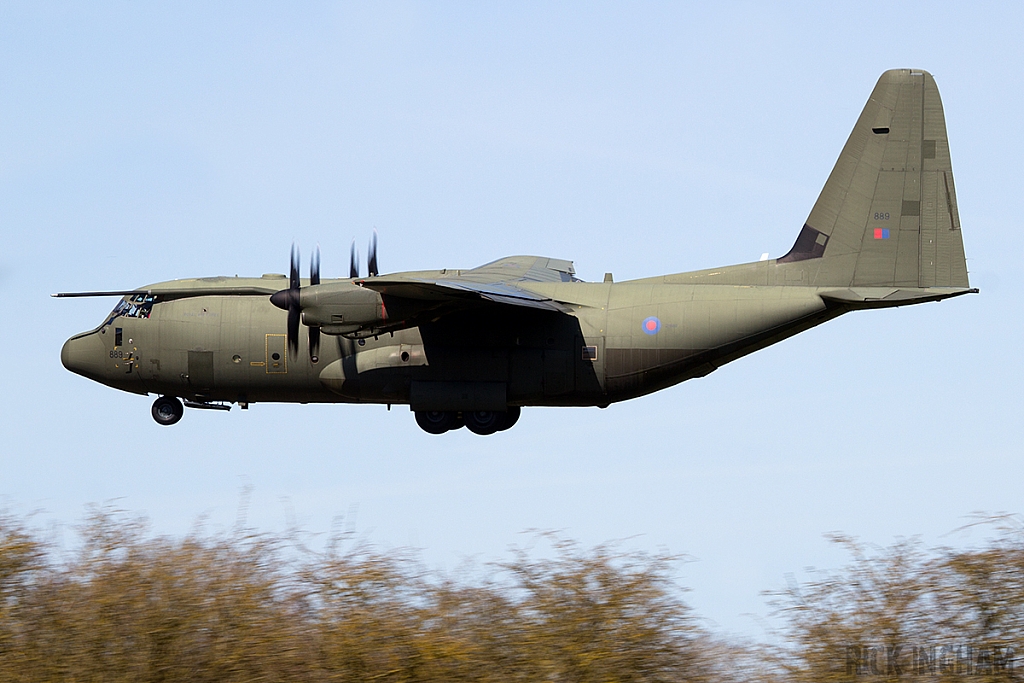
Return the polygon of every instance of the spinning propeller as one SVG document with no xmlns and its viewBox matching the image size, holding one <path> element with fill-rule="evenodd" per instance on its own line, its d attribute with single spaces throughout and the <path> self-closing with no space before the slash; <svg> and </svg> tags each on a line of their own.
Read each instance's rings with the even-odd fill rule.
<svg viewBox="0 0 1024 683">
<path fill-rule="evenodd" d="M 291 254 L 289 288 L 275 293 L 269 298 L 272 304 L 288 312 L 287 325 L 287 337 L 290 354 L 293 358 L 298 352 L 298 336 L 301 313 L 300 291 L 301 287 L 299 274 L 300 258 L 298 247 L 293 244 Z M 309 351 L 311 360 L 317 363 L 318 357 L 320 331 L 318 327 L 309 327 Z M 314 286 L 320 284 L 320 258 L 319 247 L 317 247 L 311 259 L 310 274 L 310 285 Z"/>
<path fill-rule="evenodd" d="M 379 274 L 377 258 L 377 231 L 374 229 L 369 246 L 368 253 L 368 271 L 369 277 L 373 277 Z"/>
<path fill-rule="evenodd" d="M 318 358 L 320 341 L 320 335 L 321 331 L 319 326 L 310 326 L 308 330 L 308 345 L 310 358 L 313 363 L 318 362 Z M 320 284 L 320 253 L 318 244 L 311 258 L 310 275 L 310 286 L 316 286 Z M 297 338 L 297 328 L 296 330 L 296 340 Z"/>
<path fill-rule="evenodd" d="M 373 277 L 379 274 L 377 255 L 377 231 L 374 229 L 369 245 L 368 252 L 368 276 Z M 359 277 L 359 255 L 356 248 L 356 242 L 353 238 L 350 255 L 350 278 L 354 279 Z"/>
<path fill-rule="evenodd" d="M 298 352 L 299 341 L 298 337 L 302 311 L 300 294 L 301 286 L 299 273 L 300 263 L 300 255 L 297 246 L 292 244 L 289 283 L 288 289 L 281 290 L 271 295 L 270 300 L 273 305 L 288 312 L 287 325 L 287 338 L 290 355 L 293 359 Z M 308 330 L 308 346 L 310 358 L 313 363 L 318 362 L 321 330 L 319 326 L 310 326 Z M 377 233 L 375 229 L 369 245 L 368 256 L 368 266 L 369 276 L 373 277 L 379 275 L 377 256 Z M 310 286 L 320 286 L 320 251 L 318 245 L 311 258 L 310 269 Z M 353 239 L 350 260 L 350 278 L 354 279 L 359 277 L 359 256 Z"/>
</svg>

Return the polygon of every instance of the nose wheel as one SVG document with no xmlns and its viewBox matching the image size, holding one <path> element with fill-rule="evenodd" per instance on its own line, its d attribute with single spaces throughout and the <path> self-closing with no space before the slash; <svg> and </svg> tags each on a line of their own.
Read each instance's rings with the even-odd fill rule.
<svg viewBox="0 0 1024 683">
<path fill-rule="evenodd" d="M 155 421 L 160 425 L 169 426 L 178 422 L 182 417 L 184 410 L 182 403 L 176 398 L 171 396 L 162 396 L 155 401 L 152 407 L 152 415 Z"/>
</svg>

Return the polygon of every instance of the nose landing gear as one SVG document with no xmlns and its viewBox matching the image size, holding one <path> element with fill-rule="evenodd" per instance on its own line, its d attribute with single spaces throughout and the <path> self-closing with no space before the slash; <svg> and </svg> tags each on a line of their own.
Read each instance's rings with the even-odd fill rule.
<svg viewBox="0 0 1024 683">
<path fill-rule="evenodd" d="M 178 422 L 182 417 L 184 410 L 182 403 L 176 398 L 172 396 L 161 396 L 155 400 L 151 411 L 154 419 L 159 425 L 169 426 Z"/>
</svg>

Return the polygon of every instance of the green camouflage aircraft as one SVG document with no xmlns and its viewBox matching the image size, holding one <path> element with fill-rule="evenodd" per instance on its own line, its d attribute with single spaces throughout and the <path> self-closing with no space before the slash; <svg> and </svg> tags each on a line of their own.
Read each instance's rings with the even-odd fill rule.
<svg viewBox="0 0 1024 683">
<path fill-rule="evenodd" d="M 64 344 L 60 359 L 67 369 L 117 389 L 140 394 L 158 394 L 151 413 L 160 425 L 176 424 L 187 407 L 221 409 L 261 402 L 409 404 L 421 428 L 434 435 L 464 426 L 480 435 L 513 427 L 523 406 L 605 406 L 707 375 L 724 364 L 851 311 L 936 301 L 978 291 L 969 287 L 943 111 L 935 81 L 928 72 L 906 69 L 883 73 L 791 250 L 779 259 L 615 283 L 609 273 L 600 284 L 577 280 L 571 261 L 531 256 L 510 256 L 476 268 L 378 274 L 375 235 L 370 245 L 368 277 L 360 277 L 354 247 L 349 278 L 320 280 L 318 252 L 312 259 L 310 279 L 300 279 L 298 254 L 293 246 L 290 278 L 273 274 L 255 278 L 219 277 L 169 281 L 127 291 L 67 293 L 54 296 L 123 296 L 99 328 L 73 337 Z"/>
</svg>

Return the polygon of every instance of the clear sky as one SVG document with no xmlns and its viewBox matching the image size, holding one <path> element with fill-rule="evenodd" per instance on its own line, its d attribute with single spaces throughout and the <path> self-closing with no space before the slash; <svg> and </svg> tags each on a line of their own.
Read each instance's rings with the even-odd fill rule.
<svg viewBox="0 0 1024 683">
<path fill-rule="evenodd" d="M 0 382 L 0 504 L 49 524 L 75 524 L 89 503 L 111 502 L 149 517 L 158 533 L 184 533 L 203 516 L 217 529 L 234 523 L 243 487 L 252 487 L 249 522 L 270 532 L 291 524 L 324 533 L 338 520 L 382 547 L 417 546 L 432 567 L 455 568 L 466 558 L 495 560 L 528 529 L 557 529 L 587 545 L 625 537 L 627 547 L 685 553 L 695 559 L 678 572 L 693 607 L 723 630 L 759 636 L 768 610 L 759 591 L 784 586 L 787 574 L 843 562 L 822 534 L 840 530 L 879 545 L 919 533 L 927 544 L 973 542 L 954 530 L 974 511 L 1024 512 L 1022 447 L 1022 257 L 1022 11 L 1014 3 L 145 3 L 0 3 L 0 332 L 6 348 Z M 983 294 L 936 304 L 850 315 L 667 391 L 606 409 L 527 409 L 515 429 L 492 437 L 425 435 L 402 408 L 257 404 L 246 412 L 189 411 L 175 428 L 158 427 L 149 416 L 151 400 L 111 390 L 63 370 L 58 352 L 65 338 L 99 324 L 114 300 L 51 300 L 54 291 L 124 288 L 180 277 L 286 272 L 291 241 L 322 248 L 324 277 L 346 275 L 349 243 L 379 229 L 382 271 L 478 265 L 502 256 L 525 253 L 572 259 L 583 279 L 627 279 L 779 256 L 791 246 L 879 74 L 902 66 L 932 71 L 943 96 L 971 281 Z"/>
</svg>

